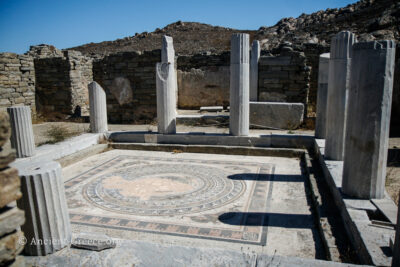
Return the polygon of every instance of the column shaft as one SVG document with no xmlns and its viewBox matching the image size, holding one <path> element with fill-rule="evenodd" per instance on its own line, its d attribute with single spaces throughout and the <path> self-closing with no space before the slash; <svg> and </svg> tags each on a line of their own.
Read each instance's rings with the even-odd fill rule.
<svg viewBox="0 0 400 267">
<path fill-rule="evenodd" d="M 230 75 L 230 134 L 236 136 L 245 136 L 249 134 L 249 61 L 249 34 L 233 34 L 231 40 L 231 52 Z"/>
<path fill-rule="evenodd" d="M 342 189 L 344 193 L 350 196 L 366 199 L 377 198 L 383 198 L 386 174 L 387 155 L 390 119 L 393 85 L 395 54 L 395 45 L 393 41 L 373 41 L 375 42 L 358 43 L 353 46 L 353 54 L 349 95 L 345 154 L 344 159 Z"/>
</svg>

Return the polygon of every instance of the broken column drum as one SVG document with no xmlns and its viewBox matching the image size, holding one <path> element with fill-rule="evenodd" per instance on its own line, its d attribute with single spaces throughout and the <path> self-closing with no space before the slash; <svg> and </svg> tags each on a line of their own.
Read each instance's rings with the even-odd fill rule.
<svg viewBox="0 0 400 267">
<path fill-rule="evenodd" d="M 37 256 L 41 256 L 55 252 L 67 246 L 71 241 L 71 229 L 65 193 L 64 185 L 61 173 L 61 167 L 59 163 L 54 161 L 48 161 L 46 162 L 36 162 L 17 166 L 21 180 L 21 186 L 22 198 L 17 201 L 17 206 L 25 211 L 26 222 L 21 228 L 25 235 L 26 239 L 25 251 L 28 255 Z"/>
<path fill-rule="evenodd" d="M 260 55 L 260 43 L 258 40 L 254 40 L 252 44 L 250 60 L 250 101 L 258 101 L 258 66 Z"/>
<path fill-rule="evenodd" d="M 343 160 L 344 142 L 344 138 L 346 129 L 347 99 L 350 77 L 350 70 L 352 54 L 352 46 L 355 41 L 355 35 L 347 31 L 342 31 L 332 38 L 331 46 L 329 67 L 328 90 L 326 118 L 326 131 L 325 158 L 333 160 Z"/>
<path fill-rule="evenodd" d="M 345 154 L 344 159 L 342 189 L 344 193 L 350 196 L 364 199 L 379 198 L 383 198 L 385 183 L 390 120 L 392 97 L 395 56 L 395 43 L 391 41 L 372 42 L 358 43 L 353 46 L 353 54 L 349 95 Z"/>
<path fill-rule="evenodd" d="M 12 147 L 16 150 L 16 157 L 20 158 L 33 156 L 35 152 L 35 146 L 30 107 L 26 106 L 15 106 L 11 107 L 6 108 L 10 118 L 12 134 L 11 135 L 11 143 Z"/>
<path fill-rule="evenodd" d="M 247 136 L 249 133 L 249 60 L 249 35 L 240 33 L 241 34 L 233 34 L 231 40 L 230 77 L 230 134 L 236 136 Z"/>
<path fill-rule="evenodd" d="M 173 46 L 173 39 L 168 36 L 163 36 L 161 58 L 162 62 L 156 65 L 157 110 L 158 132 L 162 134 L 176 134 L 176 104 L 177 82 L 175 70 L 175 54 Z"/>
<path fill-rule="evenodd" d="M 106 96 L 105 92 L 103 89 L 97 82 L 93 81 L 88 85 L 89 93 L 90 115 L 90 126 L 91 132 L 96 133 L 103 133 L 108 131 L 107 119 L 107 115 Z"/>
<path fill-rule="evenodd" d="M 317 104 L 317 112 L 315 130 L 315 134 L 316 138 L 324 139 L 326 131 L 326 119 L 327 99 L 328 87 L 329 67 L 330 53 L 325 53 L 320 55 L 319 59 L 318 80 Z"/>
</svg>

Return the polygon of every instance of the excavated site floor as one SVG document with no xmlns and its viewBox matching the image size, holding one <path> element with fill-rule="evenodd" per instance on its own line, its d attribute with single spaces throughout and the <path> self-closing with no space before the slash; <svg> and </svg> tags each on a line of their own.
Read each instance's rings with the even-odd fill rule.
<svg viewBox="0 0 400 267">
<path fill-rule="evenodd" d="M 73 233 L 87 232 L 104 233 L 113 238 L 144 241 L 165 245 L 177 245 L 187 247 L 210 248 L 219 248 L 251 253 L 265 253 L 270 255 L 293 256 L 313 259 L 322 257 L 323 250 L 306 195 L 305 179 L 302 175 L 299 159 L 226 155 L 157 152 L 151 151 L 112 150 L 91 157 L 64 168 L 63 174 Z"/>
</svg>

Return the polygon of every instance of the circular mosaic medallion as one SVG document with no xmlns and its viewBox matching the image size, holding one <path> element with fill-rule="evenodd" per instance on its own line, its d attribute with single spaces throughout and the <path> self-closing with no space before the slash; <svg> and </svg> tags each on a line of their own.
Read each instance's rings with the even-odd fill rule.
<svg viewBox="0 0 400 267">
<path fill-rule="evenodd" d="M 245 190 L 245 182 L 238 180 L 232 180 L 226 177 L 230 174 L 222 170 L 214 167 L 203 165 L 177 164 L 151 164 L 149 165 L 135 166 L 112 172 L 102 176 L 89 183 L 84 189 L 84 194 L 87 199 L 97 206 L 109 210 L 140 215 L 172 215 L 198 212 L 216 208 L 231 202 L 241 196 Z"/>
</svg>

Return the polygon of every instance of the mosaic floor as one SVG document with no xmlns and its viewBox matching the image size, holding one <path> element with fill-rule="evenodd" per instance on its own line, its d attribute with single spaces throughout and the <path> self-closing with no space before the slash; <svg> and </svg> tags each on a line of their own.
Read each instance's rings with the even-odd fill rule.
<svg viewBox="0 0 400 267">
<path fill-rule="evenodd" d="M 267 236 L 274 219 L 266 213 L 273 208 L 273 190 L 276 164 L 272 162 L 259 161 L 242 160 L 246 157 L 199 154 L 177 154 L 157 152 L 112 150 L 92 157 L 63 169 L 66 192 L 72 225 L 74 229 L 105 229 L 107 233 L 117 230 L 127 237 L 129 233 L 150 234 L 164 237 L 189 238 L 262 246 L 268 245 Z M 283 220 L 296 220 L 296 218 L 284 217 Z"/>
</svg>

